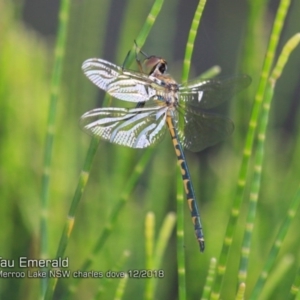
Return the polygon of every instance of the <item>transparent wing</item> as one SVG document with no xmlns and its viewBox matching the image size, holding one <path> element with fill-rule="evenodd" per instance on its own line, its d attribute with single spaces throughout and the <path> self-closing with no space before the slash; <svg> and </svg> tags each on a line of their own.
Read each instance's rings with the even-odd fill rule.
<svg viewBox="0 0 300 300">
<path fill-rule="evenodd" d="M 136 72 L 123 69 L 107 61 L 100 59 L 93 58 L 85 61 L 82 66 L 85 75 L 95 84 L 100 88 L 108 93 L 112 96 L 121 100 L 133 102 L 143 102 L 148 100 L 156 94 L 156 90 L 150 85 L 154 83 L 149 77 L 144 74 Z"/>
<path fill-rule="evenodd" d="M 174 119 L 180 141 L 182 145 L 190 151 L 197 152 L 202 150 L 217 143 L 231 135 L 234 129 L 234 125 L 232 121 L 228 118 L 219 115 L 201 111 L 193 109 L 189 107 L 184 107 L 186 109 L 178 108 L 176 117 Z"/>
<path fill-rule="evenodd" d="M 154 107 L 152 108 L 136 108 L 132 109 L 116 108 L 101 108 L 92 110 L 84 114 L 81 118 L 81 125 L 83 129 L 89 133 L 100 137 L 113 143 L 133 148 L 144 148 L 159 142 L 164 135 L 166 126 L 165 127 L 165 122 L 167 107 Z"/>
<path fill-rule="evenodd" d="M 192 106 L 204 109 L 209 109 L 217 106 L 233 97 L 237 93 L 249 86 L 251 82 L 251 78 L 246 75 L 241 75 L 223 80 L 215 79 L 208 80 L 202 81 L 197 80 L 189 82 L 187 85 L 181 85 L 179 89 L 179 101 L 185 102 Z"/>
</svg>

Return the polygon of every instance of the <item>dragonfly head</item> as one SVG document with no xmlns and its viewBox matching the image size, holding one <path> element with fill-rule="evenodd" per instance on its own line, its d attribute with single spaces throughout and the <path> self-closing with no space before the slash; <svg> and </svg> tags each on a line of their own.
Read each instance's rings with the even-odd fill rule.
<svg viewBox="0 0 300 300">
<path fill-rule="evenodd" d="M 156 56 L 149 56 L 144 62 L 144 64 L 147 69 L 149 75 L 161 75 L 166 73 L 167 69 L 167 64 L 166 60 Z"/>
</svg>

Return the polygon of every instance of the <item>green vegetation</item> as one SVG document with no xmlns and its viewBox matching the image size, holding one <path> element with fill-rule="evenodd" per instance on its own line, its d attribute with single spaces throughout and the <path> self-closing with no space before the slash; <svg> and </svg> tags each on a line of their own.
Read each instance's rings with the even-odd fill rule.
<svg viewBox="0 0 300 300">
<path fill-rule="evenodd" d="M 54 41 L 47 40 L 25 26 L 21 19 L 23 7 L 7 0 L 0 3 L 0 214 L 0 258 L 16 262 L 13 268 L 0 267 L 0 271 L 25 271 L 26 278 L 0 278 L 0 299 L 7 299 L 198 299 L 300 299 L 299 236 L 300 171 L 299 90 L 300 39 L 298 15 L 300 8 L 299 1 L 282 0 L 271 15 L 266 1 L 241 1 L 237 7 L 229 1 L 216 1 L 213 9 L 216 22 L 216 51 L 221 58 L 223 49 L 236 52 L 235 60 L 230 61 L 237 73 L 247 73 L 254 79 L 251 86 L 228 103 L 230 117 L 235 121 L 236 129 L 231 139 L 199 153 L 186 153 L 204 228 L 206 251 L 201 255 L 195 237 L 178 172 L 175 153 L 168 133 L 162 143 L 153 148 L 142 150 L 129 149 L 93 139 L 79 129 L 79 118 L 87 110 L 103 105 L 131 107 L 131 104 L 105 97 L 101 92 L 101 104 L 97 103 L 98 89 L 85 78 L 80 68 L 85 59 L 95 57 L 107 59 L 108 51 L 114 63 L 121 65 L 130 49 L 134 49 L 134 40 L 149 54 L 161 55 L 168 60 L 170 73 L 183 81 L 193 78 L 195 61 L 206 60 L 196 52 L 208 42 L 199 38 L 199 30 L 206 24 L 204 20 L 210 2 L 203 1 L 195 7 L 195 16 L 184 16 L 179 1 L 123 1 L 121 27 L 111 29 L 111 13 L 117 9 L 115 1 L 104 0 L 74 1 L 62 0 L 57 34 Z M 86 278 L 38 279 L 28 278 L 27 271 L 35 272 L 38 268 L 19 268 L 18 263 L 19 257 L 26 257 L 30 259 L 68 257 L 71 274 L 77 271 L 102 273 L 103 278 Z M 157 270 L 146 273 L 149 278 L 111 278 L 115 275 L 136 274 L 134 270 Z M 126 61 L 126 67 L 135 68 L 133 50 Z M 173 58 L 174 48 L 183 54 L 179 62 Z M 216 67 L 204 76 L 214 76 L 220 70 Z M 175 43 L 179 35 L 185 38 L 184 44 Z M 206 72 L 197 68 L 197 74 Z"/>
</svg>

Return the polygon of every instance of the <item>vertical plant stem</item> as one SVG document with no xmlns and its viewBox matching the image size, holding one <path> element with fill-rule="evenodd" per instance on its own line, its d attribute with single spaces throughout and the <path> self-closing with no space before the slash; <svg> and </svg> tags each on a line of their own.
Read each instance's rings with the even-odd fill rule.
<svg viewBox="0 0 300 300">
<path fill-rule="evenodd" d="M 242 282 L 242 283 L 239 284 L 235 300 L 244 300 L 245 298 L 245 296 L 246 284 Z"/>
<path fill-rule="evenodd" d="M 153 285 L 153 289 L 155 293 L 156 289 L 159 280 L 160 281 L 164 276 L 164 270 L 161 270 L 161 264 L 163 257 L 163 255 L 167 247 L 170 237 L 175 225 L 176 220 L 176 216 L 175 213 L 170 212 L 165 218 L 162 226 L 159 232 L 157 240 L 154 251 L 154 263 L 153 261 L 154 270 L 158 270 L 158 276 L 155 276 L 152 278 L 154 282 Z"/>
<path fill-rule="evenodd" d="M 125 190 L 121 196 L 120 200 L 114 208 L 111 214 L 110 218 L 97 242 L 95 247 L 90 257 L 84 264 L 81 270 L 86 270 L 91 264 L 93 260 L 95 255 L 99 252 L 112 231 L 112 227 L 116 220 L 119 213 L 124 205 L 127 201 L 130 193 L 134 186 L 137 180 L 140 173 L 149 159 L 152 152 L 150 148 L 149 150 L 146 150 L 140 162 L 133 173 L 133 174 L 128 181 Z M 156 1 L 150 13 L 144 26 L 139 35 L 139 40 L 141 41 L 145 40 L 153 25 L 160 10 L 163 0 L 156 0 Z M 59 248 L 58 253 L 64 252 L 66 246 L 65 242 L 65 238 L 68 232 L 69 224 L 67 223 L 64 230 Z M 79 280 L 76 280 L 74 284 L 69 287 L 68 294 L 65 296 L 67 297 L 74 293 L 78 284 Z M 51 291 L 55 288 L 56 282 L 54 281 L 49 287 L 47 293 L 50 297 L 52 296 Z M 72 204 L 70 211 L 74 212 L 78 205 Z M 127 62 L 130 64 L 134 57 L 134 56 L 128 58 Z M 93 148 L 93 140 L 91 143 L 90 149 Z M 94 155 L 94 151 L 91 158 L 91 160 Z"/>
<path fill-rule="evenodd" d="M 105 225 L 103 230 L 100 235 L 90 255 L 83 264 L 80 269 L 82 271 L 86 271 L 92 264 L 97 255 L 101 250 L 111 233 L 119 215 L 122 209 L 129 199 L 130 194 L 135 186 L 140 177 L 141 174 L 144 169 L 150 158 L 153 150 L 149 148 L 144 151 L 144 153 L 132 172 L 127 182 L 121 195 L 119 200 L 113 208 L 111 213 Z M 67 299 L 76 292 L 78 284 L 82 278 L 76 278 L 70 285 L 67 294 L 64 298 Z"/>
<path fill-rule="evenodd" d="M 53 67 L 51 83 L 50 100 L 48 115 L 47 128 L 43 166 L 42 184 L 41 191 L 41 204 L 40 227 L 40 258 L 44 259 L 48 258 L 48 211 L 50 176 L 50 172 L 52 159 L 53 143 L 55 131 L 56 108 L 60 87 L 62 68 L 64 57 L 69 17 L 70 7 L 70 0 L 61 0 L 59 15 L 59 20 L 58 33 L 55 48 L 54 67 Z M 44 295 L 47 283 L 47 278 L 42 278 L 41 283 L 41 298 Z"/>
<path fill-rule="evenodd" d="M 119 285 L 118 285 L 114 299 L 115 300 L 121 300 L 123 297 L 125 289 L 128 279 L 128 275 L 126 273 L 125 277 L 121 278 L 119 282 Z"/>
<path fill-rule="evenodd" d="M 115 279 L 106 276 L 106 272 L 104 272 L 103 277 L 101 280 L 101 284 L 100 282 L 98 289 L 94 298 L 96 300 L 100 300 L 104 298 L 105 296 L 104 292 L 108 290 L 109 284 L 110 283 L 115 280 Z M 125 250 L 119 259 L 116 264 L 111 270 L 118 272 L 122 272 L 126 274 L 126 275 L 128 274 L 120 270 L 124 270 L 124 266 L 127 262 L 131 254 L 128 250 Z M 65 299 L 67 298 L 62 298 Z"/>
<path fill-rule="evenodd" d="M 206 280 L 204 287 L 203 292 L 201 299 L 202 300 L 208 300 L 209 298 L 210 293 L 212 288 L 213 280 L 214 279 L 216 270 L 217 262 L 216 258 L 212 258 L 210 261 L 210 263 Z"/>
<path fill-rule="evenodd" d="M 138 47 L 142 48 L 153 26 L 153 25 L 157 18 L 161 10 L 164 0 L 155 0 L 155 1 L 149 13 L 143 26 L 140 31 L 136 39 L 136 44 L 137 42 Z M 135 58 L 136 48 L 135 44 L 133 42 L 133 45 L 130 51 L 126 60 L 126 67 L 131 65 Z"/>
<path fill-rule="evenodd" d="M 93 159 L 97 149 L 98 145 L 98 139 L 93 138 L 90 145 L 86 158 L 83 168 L 81 172 L 77 187 L 75 192 L 69 212 L 66 221 L 61 237 L 59 245 L 57 252 L 56 257 L 57 258 L 63 257 L 74 225 L 75 219 L 75 213 L 87 183 L 91 168 Z M 57 277 L 49 279 L 45 297 L 46 300 L 51 300 L 56 287 L 57 281 Z"/>
<path fill-rule="evenodd" d="M 153 212 L 149 212 L 146 216 L 145 225 L 145 239 L 146 243 L 145 247 L 146 253 L 146 270 L 150 270 L 148 271 L 154 270 L 153 261 L 154 261 L 153 254 L 154 250 L 155 228 L 155 216 Z M 145 285 L 145 295 L 144 299 L 149 300 L 153 299 L 154 293 L 153 285 L 153 281 L 151 277 L 146 279 Z"/>
<path fill-rule="evenodd" d="M 273 299 L 272 294 L 276 295 L 276 291 L 274 294 L 274 292 L 279 285 L 286 279 L 288 273 L 293 267 L 295 263 L 295 258 L 294 256 L 290 254 L 286 254 L 280 259 L 269 275 L 267 283 L 264 287 L 264 288 L 259 294 L 257 298 L 252 297 L 252 294 L 250 299 L 261 300 L 266 300 Z M 284 295 L 283 299 L 288 299 L 288 297 Z"/>
<path fill-rule="evenodd" d="M 184 195 L 184 190 L 182 182 L 182 178 L 180 173 L 178 170 L 177 175 L 177 180 L 176 184 L 177 188 L 177 196 L 176 200 L 177 206 L 177 231 L 176 229 L 177 237 L 177 257 L 178 279 L 178 286 L 179 288 L 178 293 L 179 293 L 178 300 L 186 300 L 186 273 L 185 264 L 184 241 Z"/>
<path fill-rule="evenodd" d="M 155 293 L 158 281 L 165 277 L 165 271 L 161 269 L 161 261 L 167 245 L 170 239 L 171 234 L 174 227 L 176 218 L 174 213 L 169 213 L 165 218 L 162 226 L 159 232 L 157 239 L 155 243 L 155 217 L 153 213 L 149 212 L 146 217 L 145 227 L 146 245 L 146 270 L 149 272 L 149 276 L 147 276 L 145 291 L 145 299 L 155 299 Z"/>
<path fill-rule="evenodd" d="M 177 250 L 178 272 L 179 292 L 179 300 L 186 300 L 186 275 L 184 245 L 184 194 L 184 190 L 182 182 L 182 174 L 178 170 L 177 175 Z M 188 39 L 186 47 L 183 67 L 182 74 L 182 82 L 186 82 L 188 80 L 190 68 L 191 59 L 194 46 L 195 39 L 202 14 L 206 1 L 207 0 L 200 0 L 193 19 L 189 33 Z M 184 123 L 179 120 L 179 124 L 181 125 Z M 193 200 L 196 201 L 196 199 Z"/>
<path fill-rule="evenodd" d="M 198 31 L 198 29 L 202 15 L 206 2 L 206 0 L 200 0 L 199 2 L 196 10 L 194 16 L 189 33 L 188 40 L 186 46 L 184 60 L 183 64 L 182 79 L 182 83 L 187 82 L 189 75 L 191 60 L 193 52 L 196 35 Z"/>
<path fill-rule="evenodd" d="M 77 209 L 78 205 L 86 186 L 90 173 L 92 165 L 93 159 L 97 150 L 99 142 L 98 138 L 93 138 L 90 144 L 87 154 L 85 162 L 80 175 L 78 183 L 72 202 L 67 218 L 65 228 L 61 237 L 60 243 L 57 252 L 57 257 L 60 257 L 64 255 L 68 241 L 69 241 L 71 230 L 72 232 L 73 225 L 75 221 L 75 213 Z"/>
<path fill-rule="evenodd" d="M 293 220 L 300 205 L 300 186 L 294 198 L 289 207 L 287 215 L 278 233 L 274 243 L 269 254 L 265 264 L 260 275 L 256 284 L 249 299 L 253 300 L 257 299 L 261 292 L 263 288 L 277 257 L 284 238 L 285 237 L 290 226 L 292 221 Z M 300 283 L 300 279 L 299 280 Z"/>
<path fill-rule="evenodd" d="M 268 47 L 263 66 L 262 72 L 251 115 L 248 132 L 246 138 L 242 161 L 239 173 L 239 177 L 236 189 L 236 196 L 234 200 L 229 221 L 227 227 L 222 249 L 219 260 L 216 279 L 211 296 L 211 299 L 219 299 L 223 279 L 226 269 L 226 264 L 228 259 L 229 251 L 231 247 L 233 236 L 236 226 L 243 198 L 246 182 L 246 177 L 248 172 L 250 159 L 253 149 L 253 144 L 261 107 L 268 79 L 273 62 L 280 35 L 282 30 L 284 21 L 290 4 L 290 0 L 281 0 L 275 19 L 270 38 Z"/>
<path fill-rule="evenodd" d="M 298 272 L 291 287 L 290 291 L 289 300 L 299 299 L 300 293 L 299 295 L 300 287 L 300 268 L 298 268 Z"/>
<path fill-rule="evenodd" d="M 299 42 L 300 35 L 298 34 L 289 40 L 284 47 L 276 65 L 270 77 L 269 83 L 266 89 L 264 103 L 262 109 L 258 131 L 258 138 L 254 162 L 254 172 L 250 188 L 250 200 L 244 237 L 242 245 L 242 249 L 239 273 L 238 277 L 240 282 L 246 282 L 248 269 L 251 241 L 256 213 L 256 207 L 260 188 L 262 167 L 264 155 L 264 149 L 266 132 L 268 123 L 269 113 L 276 83 L 281 74 L 290 54 Z"/>
</svg>

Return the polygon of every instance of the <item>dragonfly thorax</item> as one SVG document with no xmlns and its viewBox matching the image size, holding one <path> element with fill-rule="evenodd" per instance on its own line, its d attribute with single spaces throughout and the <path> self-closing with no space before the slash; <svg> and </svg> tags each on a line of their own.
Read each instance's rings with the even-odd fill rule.
<svg viewBox="0 0 300 300">
<path fill-rule="evenodd" d="M 151 70 L 148 74 L 150 79 L 155 83 L 153 86 L 156 91 L 156 99 L 163 105 L 170 107 L 178 107 L 178 96 L 179 86 L 177 83 L 170 75 L 166 74 L 167 70 L 167 62 L 165 59 L 155 56 L 148 56 L 144 62 L 144 65 Z"/>
<path fill-rule="evenodd" d="M 175 80 L 170 76 L 166 74 L 162 74 L 154 73 L 149 76 L 149 77 L 153 83 L 152 86 L 156 91 L 155 96 L 155 98 L 161 102 L 161 105 L 171 107 L 177 107 L 178 105 L 178 96 L 179 86 Z"/>
</svg>

